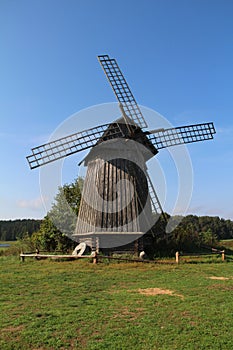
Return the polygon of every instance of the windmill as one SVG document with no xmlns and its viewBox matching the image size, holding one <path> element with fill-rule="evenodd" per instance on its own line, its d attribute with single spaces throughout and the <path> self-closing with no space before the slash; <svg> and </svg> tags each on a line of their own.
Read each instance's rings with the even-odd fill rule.
<svg viewBox="0 0 233 350">
<path fill-rule="evenodd" d="M 107 55 L 100 55 L 98 59 L 117 98 L 122 117 L 108 124 L 101 125 L 57 139 L 32 149 L 32 153 L 27 158 L 31 169 L 33 169 L 84 150 L 90 150 L 83 162 L 87 169 L 76 227 L 72 238 L 78 242 L 86 242 L 93 249 L 103 248 L 132 247 L 138 251 L 143 250 L 143 235 L 151 228 L 154 218 L 164 214 L 163 210 L 147 170 L 147 161 L 158 153 L 160 149 L 178 145 L 213 139 L 215 131 L 213 122 L 162 129 L 146 130 L 148 126 L 140 108 L 137 103 L 116 61 Z"/>
</svg>

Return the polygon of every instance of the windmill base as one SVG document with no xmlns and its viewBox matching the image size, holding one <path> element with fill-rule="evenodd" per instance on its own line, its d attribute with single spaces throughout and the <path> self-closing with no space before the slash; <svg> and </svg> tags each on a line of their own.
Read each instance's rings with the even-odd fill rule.
<svg viewBox="0 0 233 350">
<path fill-rule="evenodd" d="M 90 247 L 92 251 L 100 252 L 100 251 L 107 255 L 113 253 L 128 253 L 140 255 L 138 254 L 143 251 L 144 246 L 143 242 L 143 238 L 144 232 L 89 232 L 87 233 L 77 234 L 73 234 L 72 237 L 78 243 L 84 242 Z"/>
</svg>

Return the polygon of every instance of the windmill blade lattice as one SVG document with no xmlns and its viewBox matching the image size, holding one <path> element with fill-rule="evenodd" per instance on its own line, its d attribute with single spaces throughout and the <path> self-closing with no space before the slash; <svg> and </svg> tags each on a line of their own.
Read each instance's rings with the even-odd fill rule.
<svg viewBox="0 0 233 350">
<path fill-rule="evenodd" d="M 206 123 L 179 127 L 160 130 L 154 134 L 149 134 L 148 137 L 157 149 L 160 149 L 168 147 L 177 145 L 190 143 L 213 139 L 213 134 L 217 133 L 216 132 L 214 126 L 212 122 Z"/>
<path fill-rule="evenodd" d="M 119 137 L 123 136 L 120 126 L 116 123 L 112 124 L 106 124 L 69 135 L 34 148 L 32 148 L 32 154 L 27 157 L 27 159 L 31 169 L 47 164 L 70 155 L 92 147 L 99 141 L 102 140 L 108 140 L 112 138 Z M 105 132 L 105 138 L 102 137 Z"/>
<path fill-rule="evenodd" d="M 166 222 L 167 220 L 167 219 L 163 211 L 162 206 L 160 202 L 157 194 L 154 187 L 150 177 L 148 173 L 148 171 L 146 171 L 146 174 L 148 183 L 148 187 L 150 198 L 152 209 L 155 213 L 156 214 L 162 215 L 164 218 Z"/>
<path fill-rule="evenodd" d="M 146 128 L 147 124 L 138 105 L 119 67 L 115 59 L 110 59 L 108 55 L 99 55 L 98 59 L 104 71 L 119 102 L 121 107 L 126 115 L 128 117 L 140 127 L 142 128 Z"/>
</svg>

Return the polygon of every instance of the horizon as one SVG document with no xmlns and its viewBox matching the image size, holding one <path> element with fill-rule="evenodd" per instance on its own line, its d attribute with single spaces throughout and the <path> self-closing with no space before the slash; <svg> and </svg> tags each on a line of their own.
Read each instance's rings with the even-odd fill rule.
<svg viewBox="0 0 233 350">
<path fill-rule="evenodd" d="M 184 215 L 174 215 L 174 217 L 177 217 L 182 216 L 184 218 L 188 216 L 206 217 L 208 217 L 212 218 L 217 217 L 221 220 L 222 219 L 227 221 L 228 220 L 232 221 L 233 223 L 233 220 L 231 219 L 226 219 L 216 215 L 217 216 L 205 215 L 188 214 Z M 37 220 L 41 221 L 45 218 L 36 218 L 38 219 L 32 218 L 16 218 L 14 219 L 0 219 L 0 221 L 13 221 L 22 220 L 20 221 L 25 220 Z M 170 215 L 169 214 L 165 212 L 165 214 L 166 214 Z"/>
</svg>

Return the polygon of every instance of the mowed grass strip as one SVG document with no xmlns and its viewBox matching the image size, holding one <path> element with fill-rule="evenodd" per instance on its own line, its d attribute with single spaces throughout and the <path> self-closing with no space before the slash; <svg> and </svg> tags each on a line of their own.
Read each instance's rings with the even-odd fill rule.
<svg viewBox="0 0 233 350">
<path fill-rule="evenodd" d="M 55 261 L 26 259 L 24 263 L 13 257 L 0 257 L 1 271 L 0 299 L 1 309 L 0 329 L 0 349 L 111 349 L 115 350 L 146 349 L 233 349 L 233 263 L 164 265 L 132 263 L 124 264 L 101 263 L 96 265 L 83 261 Z"/>
</svg>

